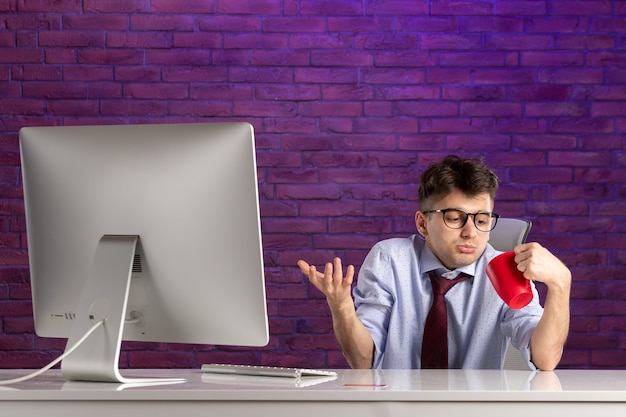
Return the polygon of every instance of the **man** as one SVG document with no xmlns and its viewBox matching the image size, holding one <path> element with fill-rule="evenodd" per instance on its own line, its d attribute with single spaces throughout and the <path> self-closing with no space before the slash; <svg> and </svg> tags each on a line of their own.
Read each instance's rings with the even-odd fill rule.
<svg viewBox="0 0 626 417">
<path fill-rule="evenodd" d="M 497 221 L 497 215 L 493 214 L 494 200 L 498 185 L 496 175 L 480 161 L 449 156 L 438 163 L 431 164 L 421 177 L 419 195 L 420 210 L 414 216 L 419 235 L 384 240 L 373 247 L 361 266 L 353 300 L 351 296 L 354 268 L 350 265 L 343 276 L 341 260 L 337 258 L 326 264 L 323 273 L 301 259 L 297 264 L 314 286 L 325 294 L 331 313 L 335 335 L 351 368 L 422 368 L 422 353 L 424 340 L 424 327 L 432 302 L 434 281 L 449 279 L 460 273 L 466 279 L 456 284 L 445 294 L 448 326 L 447 368 L 502 369 L 509 338 L 527 360 L 531 369 L 552 370 L 559 364 L 568 332 L 571 274 L 567 267 L 546 249 L 537 243 L 520 244 L 515 249 L 515 262 L 528 280 L 542 282 L 548 287 L 543 309 L 533 284 L 533 301 L 522 309 L 511 309 L 498 297 L 485 272 L 487 263 L 500 253 L 488 245 L 489 233 Z"/>
</svg>

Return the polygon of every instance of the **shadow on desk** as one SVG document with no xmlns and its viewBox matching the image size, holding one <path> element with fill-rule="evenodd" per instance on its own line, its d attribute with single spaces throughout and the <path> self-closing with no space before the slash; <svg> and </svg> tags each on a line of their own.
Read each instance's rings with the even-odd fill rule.
<svg viewBox="0 0 626 417">
<path fill-rule="evenodd" d="M 370 370 L 354 371 L 341 375 L 344 380 L 339 383 L 344 386 L 380 387 L 384 386 L 392 390 L 418 389 L 416 390 L 467 391 L 562 391 L 561 383 L 556 373 L 543 371 L 526 371 L 514 370 L 510 371 L 494 370 L 427 370 L 416 372 L 412 370 Z"/>
</svg>

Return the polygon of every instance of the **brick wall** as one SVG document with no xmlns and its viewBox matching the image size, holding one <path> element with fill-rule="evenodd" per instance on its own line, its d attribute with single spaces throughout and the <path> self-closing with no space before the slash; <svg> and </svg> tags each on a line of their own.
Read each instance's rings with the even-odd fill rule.
<svg viewBox="0 0 626 417">
<path fill-rule="evenodd" d="M 48 2 L 40 0 L 0 0 L 0 350 L 0 368 L 41 367 L 63 350 L 64 341 L 38 338 L 33 334 L 17 135 L 22 126 L 186 122 L 246 120 L 256 129 L 271 333 L 270 345 L 261 349 L 124 344 L 122 367 L 188 367 L 211 361 L 326 367 L 347 366 L 334 340 L 325 301 L 294 267 L 300 257 L 320 265 L 337 254 L 358 267 L 371 245 L 382 238 L 413 234 L 418 177 L 428 162 L 450 153 L 483 157 L 503 181 L 496 208 L 501 215 L 527 217 L 535 223 L 529 238 L 550 248 L 571 267 L 574 277 L 571 333 L 561 367 L 583 368 L 626 366 L 626 1 L 276 0 L 71 0 Z"/>
</svg>

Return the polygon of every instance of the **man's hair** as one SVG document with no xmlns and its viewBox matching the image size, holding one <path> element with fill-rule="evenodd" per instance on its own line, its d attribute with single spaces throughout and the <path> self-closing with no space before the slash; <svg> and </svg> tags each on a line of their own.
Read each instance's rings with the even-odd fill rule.
<svg viewBox="0 0 626 417">
<path fill-rule="evenodd" d="M 439 162 L 431 163 L 421 177 L 420 181 L 419 196 L 420 210 L 430 210 L 435 203 L 455 191 L 459 191 L 470 197 L 488 192 L 493 202 L 498 186 L 498 177 L 479 159 L 463 159 L 455 155 L 449 155 Z"/>
</svg>

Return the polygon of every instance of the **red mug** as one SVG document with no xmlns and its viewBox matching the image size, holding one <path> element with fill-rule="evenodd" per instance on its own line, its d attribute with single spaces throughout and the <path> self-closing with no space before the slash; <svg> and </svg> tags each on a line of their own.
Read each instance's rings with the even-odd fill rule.
<svg viewBox="0 0 626 417">
<path fill-rule="evenodd" d="M 505 252 L 492 259 L 487 265 L 486 272 L 491 282 L 497 293 L 507 305 L 514 309 L 518 309 L 524 307 L 529 304 L 533 297 L 530 281 L 524 277 L 522 272 L 517 269 L 517 265 L 514 260 L 515 252 Z"/>
</svg>

